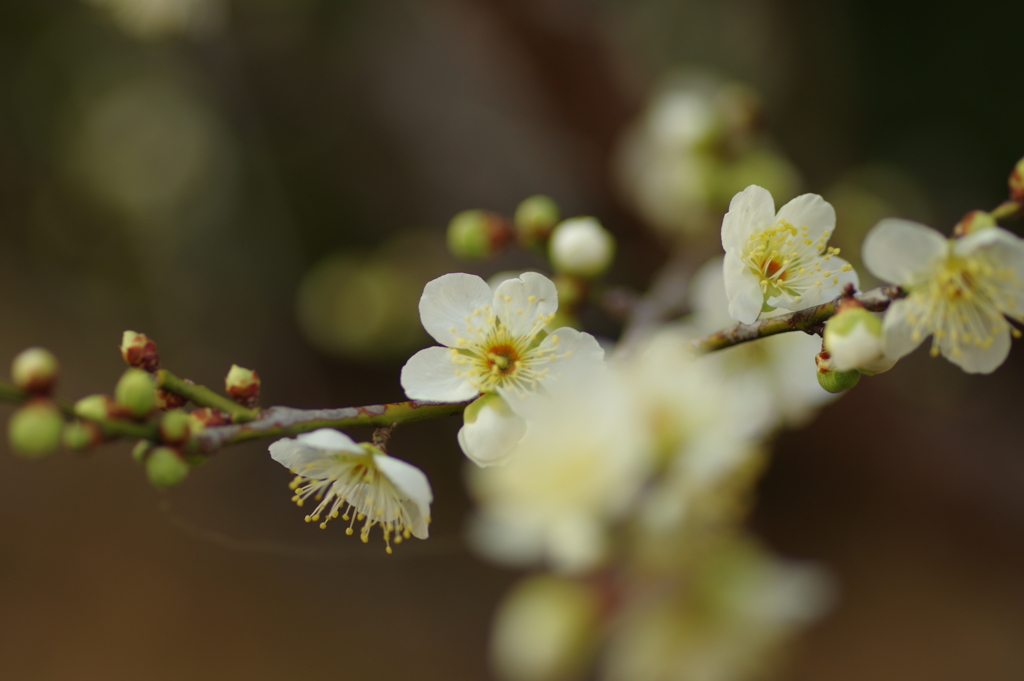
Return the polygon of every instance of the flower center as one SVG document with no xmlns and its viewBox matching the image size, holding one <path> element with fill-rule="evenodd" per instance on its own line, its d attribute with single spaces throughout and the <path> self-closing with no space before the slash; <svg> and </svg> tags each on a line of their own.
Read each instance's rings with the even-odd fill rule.
<svg viewBox="0 0 1024 681">
<path fill-rule="evenodd" d="M 517 367 L 520 360 L 519 352 L 511 345 L 506 344 L 491 347 L 486 351 L 485 360 L 491 373 L 496 373 L 504 377 L 514 372 Z"/>
<path fill-rule="evenodd" d="M 838 277 L 827 268 L 826 261 L 839 254 L 839 249 L 826 247 L 829 231 L 824 231 L 816 241 L 809 238 L 809 227 L 797 227 L 783 220 L 779 220 L 769 227 L 749 237 L 741 252 L 741 259 L 760 281 L 761 290 L 765 297 L 786 297 L 795 303 L 799 303 L 802 293 L 813 287 L 830 287 L 838 284 Z M 844 265 L 839 268 L 844 271 L 851 269 L 850 265 Z"/>
</svg>

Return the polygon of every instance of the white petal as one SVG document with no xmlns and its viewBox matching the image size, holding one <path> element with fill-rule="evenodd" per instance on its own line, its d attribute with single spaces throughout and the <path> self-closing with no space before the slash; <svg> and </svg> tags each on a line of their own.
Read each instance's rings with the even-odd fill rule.
<svg viewBox="0 0 1024 681">
<path fill-rule="evenodd" d="M 950 352 L 948 339 L 941 339 L 939 345 L 942 354 L 951 362 L 958 365 L 967 373 L 987 374 L 991 373 L 1005 361 L 1009 353 L 1011 344 L 1011 335 L 1008 327 L 994 335 L 992 344 L 985 349 L 972 344 L 965 344 L 960 346 L 960 356 L 955 356 Z"/>
<path fill-rule="evenodd" d="M 923 342 L 924 337 L 914 340 L 912 336 L 913 328 L 908 319 L 909 303 L 905 300 L 896 300 L 891 303 L 883 321 L 883 332 L 885 353 L 886 357 L 896 360 L 908 354 L 918 347 Z"/>
<path fill-rule="evenodd" d="M 991 246 L 1006 246 L 1012 249 L 1019 249 L 1024 241 L 1007 230 L 997 227 L 992 227 L 979 230 L 964 237 L 953 240 L 953 253 L 958 256 L 966 256 L 979 249 Z"/>
<path fill-rule="evenodd" d="M 776 218 L 777 221 L 784 221 L 798 228 L 808 227 L 807 237 L 816 243 L 826 230 L 831 235 L 835 228 L 836 220 L 835 209 L 818 194 L 805 194 L 793 199 L 780 209 Z"/>
<path fill-rule="evenodd" d="M 729 315 L 734 319 L 743 323 L 753 323 L 761 313 L 764 301 L 764 295 L 758 278 L 739 258 L 737 254 L 727 253 L 723 262 L 723 269 L 725 289 L 729 302 Z"/>
<path fill-rule="evenodd" d="M 882 339 L 870 331 L 865 324 L 859 324 L 844 336 L 832 335 L 827 335 L 828 340 L 827 347 L 837 371 L 848 371 L 868 366 L 879 359 L 884 353 Z"/>
<path fill-rule="evenodd" d="M 356 454 L 364 454 L 364 450 L 347 435 L 337 430 L 329 428 L 322 428 L 311 432 L 298 435 L 296 440 L 305 446 L 314 448 L 328 454 L 344 452 Z"/>
<path fill-rule="evenodd" d="M 478 389 L 457 373 L 461 368 L 452 360 L 452 350 L 435 346 L 418 351 L 403 367 L 400 380 L 404 391 L 410 399 L 440 402 L 459 402 L 473 398 L 479 393 Z"/>
<path fill-rule="evenodd" d="M 269 447 L 269 451 L 273 459 L 282 465 L 294 471 L 312 461 L 323 458 L 323 452 L 301 444 L 295 438 L 285 438 L 272 443 Z"/>
<path fill-rule="evenodd" d="M 422 324 L 428 333 L 442 345 L 454 346 L 458 343 L 458 339 L 466 334 L 467 317 L 477 312 L 479 317 L 484 307 L 491 303 L 493 295 L 489 286 L 478 276 L 462 273 L 449 273 L 427 283 L 419 303 L 419 310 Z"/>
<path fill-rule="evenodd" d="M 723 219 L 722 230 L 722 243 L 725 250 L 729 252 L 734 250 L 738 252 L 749 236 L 770 226 L 775 220 L 775 207 L 771 194 L 764 188 L 755 185 L 751 185 L 732 197 L 728 211 Z"/>
<path fill-rule="evenodd" d="M 531 272 L 524 272 L 520 277 L 504 281 L 497 288 L 493 296 L 493 305 L 498 317 L 514 336 L 526 336 L 542 328 L 558 308 L 557 291 L 552 281 L 543 275 Z"/>
<path fill-rule="evenodd" d="M 526 432 L 526 421 L 510 410 L 507 404 L 493 405 L 489 403 L 484 405 L 477 413 L 474 423 L 465 423 L 458 433 L 458 443 L 468 458 L 481 467 L 504 465 L 511 457 L 516 447 Z"/>
<path fill-rule="evenodd" d="M 552 374 L 557 375 L 566 360 L 600 363 L 604 357 L 604 350 L 591 334 L 579 331 L 570 327 L 563 327 L 553 331 L 538 345 L 538 351 L 548 352 L 552 351 L 563 357 L 556 360 L 550 365 Z"/>
<path fill-rule="evenodd" d="M 414 466 L 398 459 L 382 454 L 374 454 L 374 462 L 376 466 L 413 505 L 406 507 L 408 511 L 416 511 L 411 514 L 413 536 L 422 539 L 427 538 L 428 534 L 427 526 L 430 515 L 430 508 L 433 498 L 429 482 L 424 473 Z"/>
<path fill-rule="evenodd" d="M 938 232 L 922 224 L 900 219 L 889 218 L 879 222 L 865 237 L 862 254 L 864 263 L 873 274 L 884 280 L 904 286 L 912 286 L 927 278 L 936 260 L 946 255 L 949 247 L 948 240 Z"/>
</svg>

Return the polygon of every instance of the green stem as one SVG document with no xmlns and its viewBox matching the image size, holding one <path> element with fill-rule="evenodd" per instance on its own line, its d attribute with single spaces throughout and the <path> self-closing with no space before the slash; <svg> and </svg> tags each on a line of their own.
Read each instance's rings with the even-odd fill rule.
<svg viewBox="0 0 1024 681">
<path fill-rule="evenodd" d="M 201 407 L 208 407 L 231 414 L 233 422 L 238 423 L 252 421 L 258 418 L 260 414 L 259 410 L 248 408 L 201 385 L 188 382 L 163 369 L 156 371 L 157 387 L 187 399 Z"/>
<path fill-rule="evenodd" d="M 335 409 L 300 410 L 288 407 L 273 407 L 264 411 L 259 418 L 248 423 L 211 427 L 204 430 L 193 438 L 192 446 L 208 454 L 227 445 L 259 438 L 278 438 L 292 436 L 320 428 L 346 429 L 359 426 L 388 426 L 461 413 L 470 402 L 450 403 L 436 403 L 416 401 Z"/>
</svg>

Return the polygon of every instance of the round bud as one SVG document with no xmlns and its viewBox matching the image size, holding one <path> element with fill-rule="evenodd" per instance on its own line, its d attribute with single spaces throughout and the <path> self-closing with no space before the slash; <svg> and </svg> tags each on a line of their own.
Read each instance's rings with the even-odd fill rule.
<svg viewBox="0 0 1024 681">
<path fill-rule="evenodd" d="M 100 394 L 94 394 L 82 398 L 75 403 L 73 410 L 75 415 L 84 418 L 98 421 L 110 418 L 117 407 L 112 397 Z"/>
<path fill-rule="evenodd" d="M 59 366 L 56 357 L 48 350 L 38 347 L 33 347 L 22 351 L 13 359 L 11 372 L 12 380 L 15 386 L 24 391 L 37 394 L 48 394 L 54 386 L 58 373 Z"/>
<path fill-rule="evenodd" d="M 1015 165 L 1009 179 L 1009 187 L 1011 198 L 1016 201 L 1020 202 L 1024 202 L 1024 157 Z"/>
<path fill-rule="evenodd" d="M 823 347 L 830 354 L 831 364 L 830 369 L 842 372 L 869 367 L 878 362 L 884 355 L 882 324 L 880 318 L 859 304 L 853 306 L 841 307 L 839 312 L 826 322 L 823 338 Z"/>
<path fill-rule="evenodd" d="M 156 406 L 156 389 L 155 382 L 151 374 L 142 369 L 130 368 L 123 374 L 116 387 L 114 396 L 117 403 L 123 407 L 134 417 L 141 418 L 146 416 L 153 411 Z"/>
<path fill-rule="evenodd" d="M 164 442 L 171 444 L 179 444 L 187 440 L 190 432 L 190 425 L 193 421 L 188 414 L 180 410 L 172 410 L 163 414 L 160 420 L 159 427 L 160 435 Z"/>
<path fill-rule="evenodd" d="M 510 227 L 502 216 L 488 211 L 478 210 L 465 210 L 453 217 L 449 224 L 447 234 L 447 244 L 450 252 L 456 257 L 466 259 L 480 259 L 492 256 L 502 249 L 511 236 Z"/>
<path fill-rule="evenodd" d="M 181 483 L 186 477 L 189 471 L 189 465 L 176 450 L 170 447 L 154 447 L 145 459 L 146 474 L 151 484 L 160 489 L 168 489 Z"/>
<path fill-rule="evenodd" d="M 144 334 L 131 331 L 124 331 L 120 350 L 123 358 L 130 366 L 152 372 L 159 368 L 159 357 L 155 343 Z"/>
<path fill-rule="evenodd" d="M 540 195 L 534 195 L 522 201 L 517 207 L 514 217 L 514 224 L 520 243 L 526 246 L 538 245 L 546 239 L 560 219 L 560 210 L 556 202 L 548 196 Z"/>
<path fill-rule="evenodd" d="M 595 277 L 605 272 L 614 258 L 615 242 L 611 234 L 593 217 L 578 217 L 565 220 L 556 227 L 549 243 L 549 257 L 554 268 L 558 271 L 586 278 Z"/>
<path fill-rule="evenodd" d="M 64 419 L 62 414 L 53 402 L 46 399 L 37 399 L 29 402 L 14 412 L 8 424 L 9 445 L 19 454 L 29 458 L 35 458 L 48 454 L 57 448 L 60 443 Z"/>
<path fill-rule="evenodd" d="M 855 386 L 860 380 L 861 373 L 855 370 L 851 371 L 824 371 L 818 370 L 816 373 L 819 384 L 826 391 L 832 393 L 838 393 L 849 389 Z"/>
<path fill-rule="evenodd" d="M 261 382 L 257 372 L 233 364 L 225 380 L 226 393 L 235 401 L 250 408 L 257 406 L 259 402 Z"/>
<path fill-rule="evenodd" d="M 154 444 L 151 441 L 143 439 L 138 441 L 133 447 L 131 454 L 132 459 L 137 463 L 143 464 L 149 452 L 154 448 Z"/>
<path fill-rule="evenodd" d="M 100 443 L 103 437 L 100 429 L 96 424 L 86 420 L 75 420 L 65 424 L 63 428 L 62 438 L 64 446 L 69 449 L 77 451 L 87 449 Z"/>
</svg>

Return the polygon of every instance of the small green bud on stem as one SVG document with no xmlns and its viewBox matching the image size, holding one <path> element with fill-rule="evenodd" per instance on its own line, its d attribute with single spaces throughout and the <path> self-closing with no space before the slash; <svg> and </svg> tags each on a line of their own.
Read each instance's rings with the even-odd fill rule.
<svg viewBox="0 0 1024 681">
<path fill-rule="evenodd" d="M 861 374 L 857 370 L 843 371 L 835 370 L 829 353 L 824 350 L 816 356 L 817 369 L 816 373 L 819 384 L 826 391 L 832 393 L 839 393 L 854 387 L 860 380 Z"/>
<path fill-rule="evenodd" d="M 32 347 L 21 352 L 13 359 L 11 372 L 12 380 L 15 386 L 24 391 L 38 395 L 49 395 L 52 391 L 58 375 L 59 367 L 57 359 L 50 351 L 40 347 Z"/>
<path fill-rule="evenodd" d="M 520 202 L 515 212 L 514 223 L 516 231 L 520 244 L 528 247 L 542 244 L 548 237 L 561 218 L 560 210 L 556 202 L 548 196 L 540 195 L 534 195 Z"/>
<path fill-rule="evenodd" d="M 120 348 L 123 359 L 132 367 L 151 372 L 156 371 L 159 367 L 159 357 L 155 343 L 144 334 L 131 331 L 124 331 Z"/>
<path fill-rule="evenodd" d="M 136 463 L 143 464 L 149 453 L 155 446 L 150 440 L 139 440 L 133 448 L 131 452 L 131 457 Z"/>
<path fill-rule="evenodd" d="M 135 418 L 143 418 L 149 415 L 156 407 L 156 389 L 155 382 L 151 374 L 142 369 L 130 368 L 122 376 L 115 389 L 115 400 Z"/>
<path fill-rule="evenodd" d="M 953 236 L 958 238 L 963 237 L 983 229 L 997 226 L 996 222 L 992 215 L 984 211 L 978 210 L 972 210 L 965 215 L 953 228 Z"/>
<path fill-rule="evenodd" d="M 60 443 L 64 420 L 62 413 L 51 400 L 44 398 L 36 398 L 27 403 L 14 412 L 8 424 L 8 433 L 10 445 L 18 454 L 30 458 L 41 457 L 55 450 Z"/>
<path fill-rule="evenodd" d="M 145 458 L 146 474 L 151 484 L 160 489 L 167 489 L 177 486 L 186 478 L 189 471 L 189 465 L 175 448 L 161 446 L 153 448 Z"/>
<path fill-rule="evenodd" d="M 180 444 L 186 441 L 190 433 L 190 428 L 192 421 L 191 417 L 186 413 L 180 410 L 171 410 L 162 415 L 159 425 L 159 430 L 162 440 L 169 444 Z"/>
<path fill-rule="evenodd" d="M 73 408 L 74 414 L 79 417 L 99 421 L 111 418 L 118 418 L 125 415 L 125 410 L 117 404 L 110 395 L 95 394 L 78 399 Z"/>
<path fill-rule="evenodd" d="M 63 429 L 62 438 L 65 447 L 72 450 L 79 451 L 91 448 L 101 443 L 103 439 L 103 435 L 101 429 L 93 422 L 86 420 L 77 419 L 65 424 Z"/>
<path fill-rule="evenodd" d="M 447 242 L 449 250 L 456 257 L 466 259 L 481 259 L 490 257 L 500 252 L 512 237 L 512 225 L 502 216 L 493 212 L 473 209 L 460 212 L 449 223 L 447 234 Z"/>
</svg>

